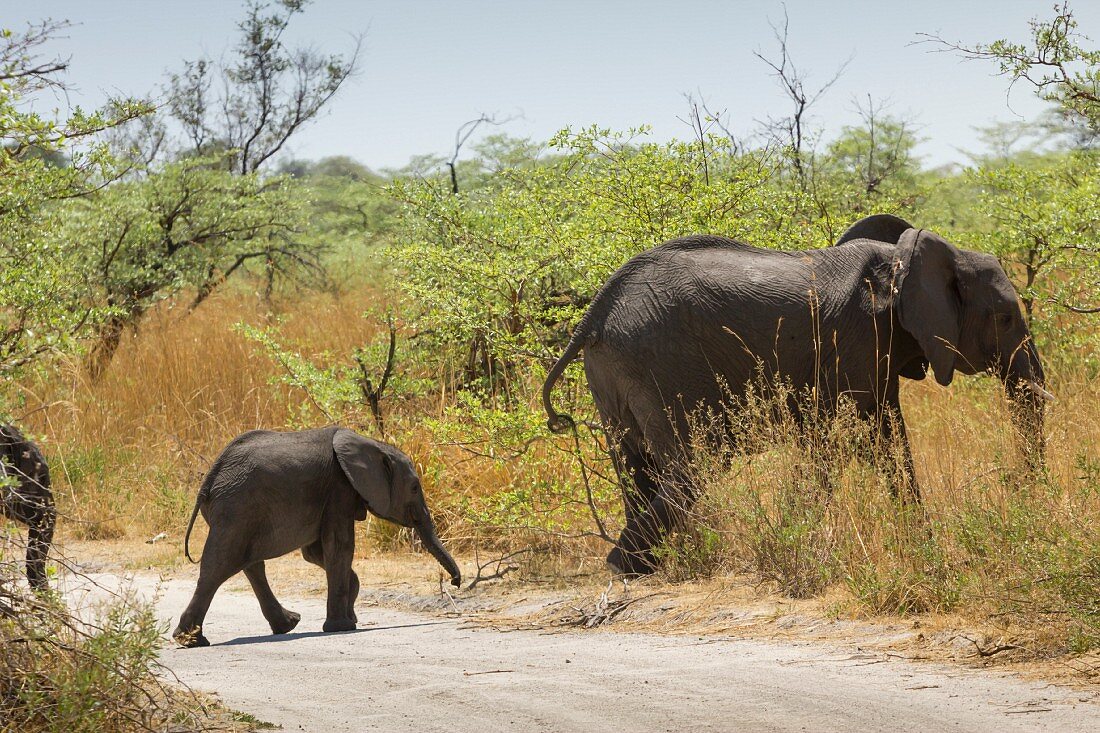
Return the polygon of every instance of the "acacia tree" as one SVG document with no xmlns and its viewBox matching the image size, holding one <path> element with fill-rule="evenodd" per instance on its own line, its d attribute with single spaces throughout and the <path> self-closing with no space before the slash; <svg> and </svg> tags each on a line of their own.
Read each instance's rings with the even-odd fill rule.
<svg viewBox="0 0 1100 733">
<path fill-rule="evenodd" d="M 71 207 L 66 229 L 71 238 L 83 243 L 82 254 L 88 289 L 105 308 L 106 315 L 99 325 L 98 338 L 87 363 L 91 377 L 98 378 L 110 363 L 126 327 L 134 325 L 156 300 L 170 296 L 187 286 L 195 287 L 200 301 L 216 267 L 228 278 L 255 254 L 249 250 L 250 243 L 263 253 L 289 241 L 299 226 L 302 200 L 285 178 L 261 180 L 256 174 L 233 175 L 225 171 L 219 158 L 190 158 L 168 164 L 146 179 L 118 183 L 100 193 L 95 200 Z M 304 257 L 290 244 L 284 253 L 287 258 Z M 316 266 L 314 262 L 302 260 L 306 266 Z"/>
<path fill-rule="evenodd" d="M 1020 292 L 1029 321 L 1039 332 L 1058 332 L 1060 345 L 1081 344 L 1094 329 L 1074 328 L 1074 317 L 1093 318 L 1100 312 L 1100 204 L 1100 156 L 1087 144 L 1100 130 L 1100 51 L 1085 48 L 1069 3 L 1056 6 L 1052 18 L 1031 20 L 1029 42 L 1019 43 L 1001 39 L 988 44 L 967 45 L 932 39 L 969 58 L 994 60 L 1013 83 L 1029 83 L 1040 97 L 1056 106 L 1057 114 L 1073 129 L 1087 133 L 1076 137 L 1083 147 L 1071 153 L 1053 153 L 1020 163 L 991 162 L 971 174 L 980 189 L 979 208 L 991 227 L 976 236 L 1001 259 Z M 1095 334 L 1090 349 L 1096 349 Z"/>
<path fill-rule="evenodd" d="M 96 140 L 100 133 L 150 112 L 150 105 L 133 99 L 112 99 L 101 111 L 85 112 L 77 108 L 65 119 L 55 119 L 26 109 L 27 101 L 40 93 L 64 91 L 60 76 L 69 64 L 60 58 L 42 56 L 42 47 L 68 24 L 50 21 L 29 25 L 23 32 L 0 31 L 0 246 L 0 375 L 9 376 L 47 352 L 70 347 L 98 317 L 98 312 L 86 302 L 72 243 L 60 236 L 59 203 L 85 196 L 119 176 L 122 168 L 109 156 L 105 144 Z"/>
<path fill-rule="evenodd" d="M 228 61 L 223 63 L 204 58 L 185 62 L 183 72 L 171 75 L 168 85 L 169 113 L 183 131 L 182 154 L 204 156 L 221 152 L 229 172 L 239 175 L 257 174 L 290 140 L 322 110 L 357 69 L 362 37 L 355 37 L 353 50 L 347 55 L 321 53 L 310 47 L 288 48 L 282 39 L 293 18 L 304 11 L 310 0 L 248 0 L 244 18 L 238 25 L 240 36 Z M 266 282 L 263 293 L 270 296 L 276 276 L 301 272 L 300 264 L 308 261 L 315 272 L 319 254 L 316 244 L 284 237 L 265 246 L 254 240 L 233 258 L 210 267 L 208 276 L 198 287 L 198 304 L 236 271 L 254 262 L 261 264 Z"/>
<path fill-rule="evenodd" d="M 262 169 L 306 123 L 315 118 L 357 68 L 359 42 L 348 57 L 321 54 L 311 48 L 288 49 L 282 39 L 290 23 L 309 4 L 303 0 L 280 0 L 274 3 L 251 0 L 238 27 L 240 36 L 228 61 L 223 63 L 202 59 L 186 62 L 183 72 L 171 75 L 167 86 L 169 118 L 140 127 L 118 142 L 134 160 L 145 164 L 129 180 L 98 195 L 93 206 L 81 208 L 70 227 L 71 236 L 87 243 L 86 269 L 97 276 L 88 286 L 111 313 L 101 326 L 88 365 L 92 377 L 99 376 L 109 364 L 126 328 L 135 324 L 154 302 L 192 287 L 195 293 L 190 308 L 194 309 L 232 277 L 256 267 L 264 278 L 263 296 L 270 299 L 277 276 L 300 278 L 320 275 L 324 242 L 298 236 L 307 190 L 288 177 L 269 175 Z"/>
<path fill-rule="evenodd" d="M 1050 103 L 1069 124 L 1089 131 L 1092 140 L 1100 133 L 1100 50 L 1085 48 L 1081 43 L 1087 39 L 1077 31 L 1078 23 L 1068 1 L 1054 6 L 1054 16 L 1046 20 L 1037 18 L 1030 21 L 1030 41 L 1023 43 L 1000 39 L 987 44 L 968 44 L 948 42 L 937 36 L 925 36 L 931 41 L 975 60 L 989 60 L 998 64 L 1000 73 L 1010 78 L 1013 85 L 1020 82 L 1030 85 L 1040 97 Z"/>
<path fill-rule="evenodd" d="M 185 151 L 199 155 L 225 151 L 230 170 L 240 174 L 255 173 L 284 147 L 290 138 L 315 117 L 357 70 L 361 37 L 354 39 L 354 47 L 350 55 L 324 55 L 310 47 L 288 48 L 282 38 L 293 18 L 303 12 L 309 0 L 279 0 L 275 3 L 249 0 L 244 19 L 237 25 L 241 35 L 228 62 L 223 63 L 204 58 L 185 62 L 183 72 L 171 75 L 167 87 L 170 114 L 183 129 Z"/>
</svg>

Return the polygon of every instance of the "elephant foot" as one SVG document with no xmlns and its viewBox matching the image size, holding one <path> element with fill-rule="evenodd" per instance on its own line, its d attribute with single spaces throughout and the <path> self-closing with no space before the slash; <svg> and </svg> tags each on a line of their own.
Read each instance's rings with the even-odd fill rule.
<svg viewBox="0 0 1100 733">
<path fill-rule="evenodd" d="M 283 634 L 288 633 L 297 626 L 301 618 L 299 613 L 283 609 L 283 613 L 284 619 L 270 623 L 271 629 L 273 634 Z"/>
<path fill-rule="evenodd" d="M 202 633 L 202 627 L 198 626 L 187 630 L 177 627 L 173 634 L 173 638 L 181 647 L 186 648 L 208 647 L 210 643 Z"/>
<path fill-rule="evenodd" d="M 330 619 L 326 620 L 323 626 L 323 632 L 338 632 L 356 630 L 356 621 L 346 618 L 344 619 Z"/>
</svg>

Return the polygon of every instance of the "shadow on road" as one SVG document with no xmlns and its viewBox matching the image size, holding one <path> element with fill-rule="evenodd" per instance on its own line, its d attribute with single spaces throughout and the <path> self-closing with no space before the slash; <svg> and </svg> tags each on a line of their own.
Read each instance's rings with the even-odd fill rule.
<svg viewBox="0 0 1100 733">
<path fill-rule="evenodd" d="M 354 635 L 363 633 L 431 626 L 446 624 L 446 621 L 431 621 L 411 624 L 375 626 L 340 632 L 313 631 L 309 632 L 294 632 L 286 634 L 271 634 L 240 637 L 211 645 L 215 646 L 229 646 L 268 643 L 290 642 L 296 640 L 327 636 L 333 637 L 337 636 Z"/>
</svg>

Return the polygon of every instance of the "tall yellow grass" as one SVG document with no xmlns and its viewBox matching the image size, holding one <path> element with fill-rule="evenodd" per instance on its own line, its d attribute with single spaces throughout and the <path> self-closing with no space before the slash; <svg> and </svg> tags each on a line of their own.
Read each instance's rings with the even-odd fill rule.
<svg viewBox="0 0 1100 733">
<path fill-rule="evenodd" d="M 68 531 L 90 538 L 177 531 L 181 517 L 185 518 L 204 471 L 226 443 L 241 432 L 257 428 L 278 429 L 287 425 L 290 410 L 301 404 L 303 396 L 273 382 L 279 369 L 233 328 L 239 321 L 263 326 L 273 318 L 254 298 L 227 292 L 212 298 L 191 314 L 167 301 L 151 311 L 134 332 L 128 332 L 107 372 L 93 384 L 79 362 L 68 363 L 43 383 L 27 388 L 27 428 L 45 438 L 55 489 Z M 283 333 L 311 355 L 329 352 L 345 355 L 374 336 L 379 325 L 361 316 L 375 298 L 366 291 L 343 295 L 311 294 L 278 316 Z M 314 418 L 322 425 L 326 419 L 318 413 Z"/>
</svg>

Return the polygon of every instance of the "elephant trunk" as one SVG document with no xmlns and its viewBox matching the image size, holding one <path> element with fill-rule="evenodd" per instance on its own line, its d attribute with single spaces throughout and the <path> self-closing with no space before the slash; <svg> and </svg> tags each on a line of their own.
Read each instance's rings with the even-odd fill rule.
<svg viewBox="0 0 1100 733">
<path fill-rule="evenodd" d="M 1034 469 L 1042 468 L 1044 461 L 1044 417 L 1045 403 L 1054 400 L 1053 395 L 1045 389 L 1045 377 L 1035 346 L 1029 341 L 1014 353 L 1008 370 L 1002 377 L 1009 400 L 1013 423 L 1028 464 Z"/>
<path fill-rule="evenodd" d="M 425 549 L 435 558 L 451 577 L 451 584 L 457 588 L 461 583 L 461 574 L 457 564 L 444 548 L 435 531 L 434 526 L 430 519 L 425 522 L 416 524 L 415 528 L 417 535 Z"/>
</svg>

